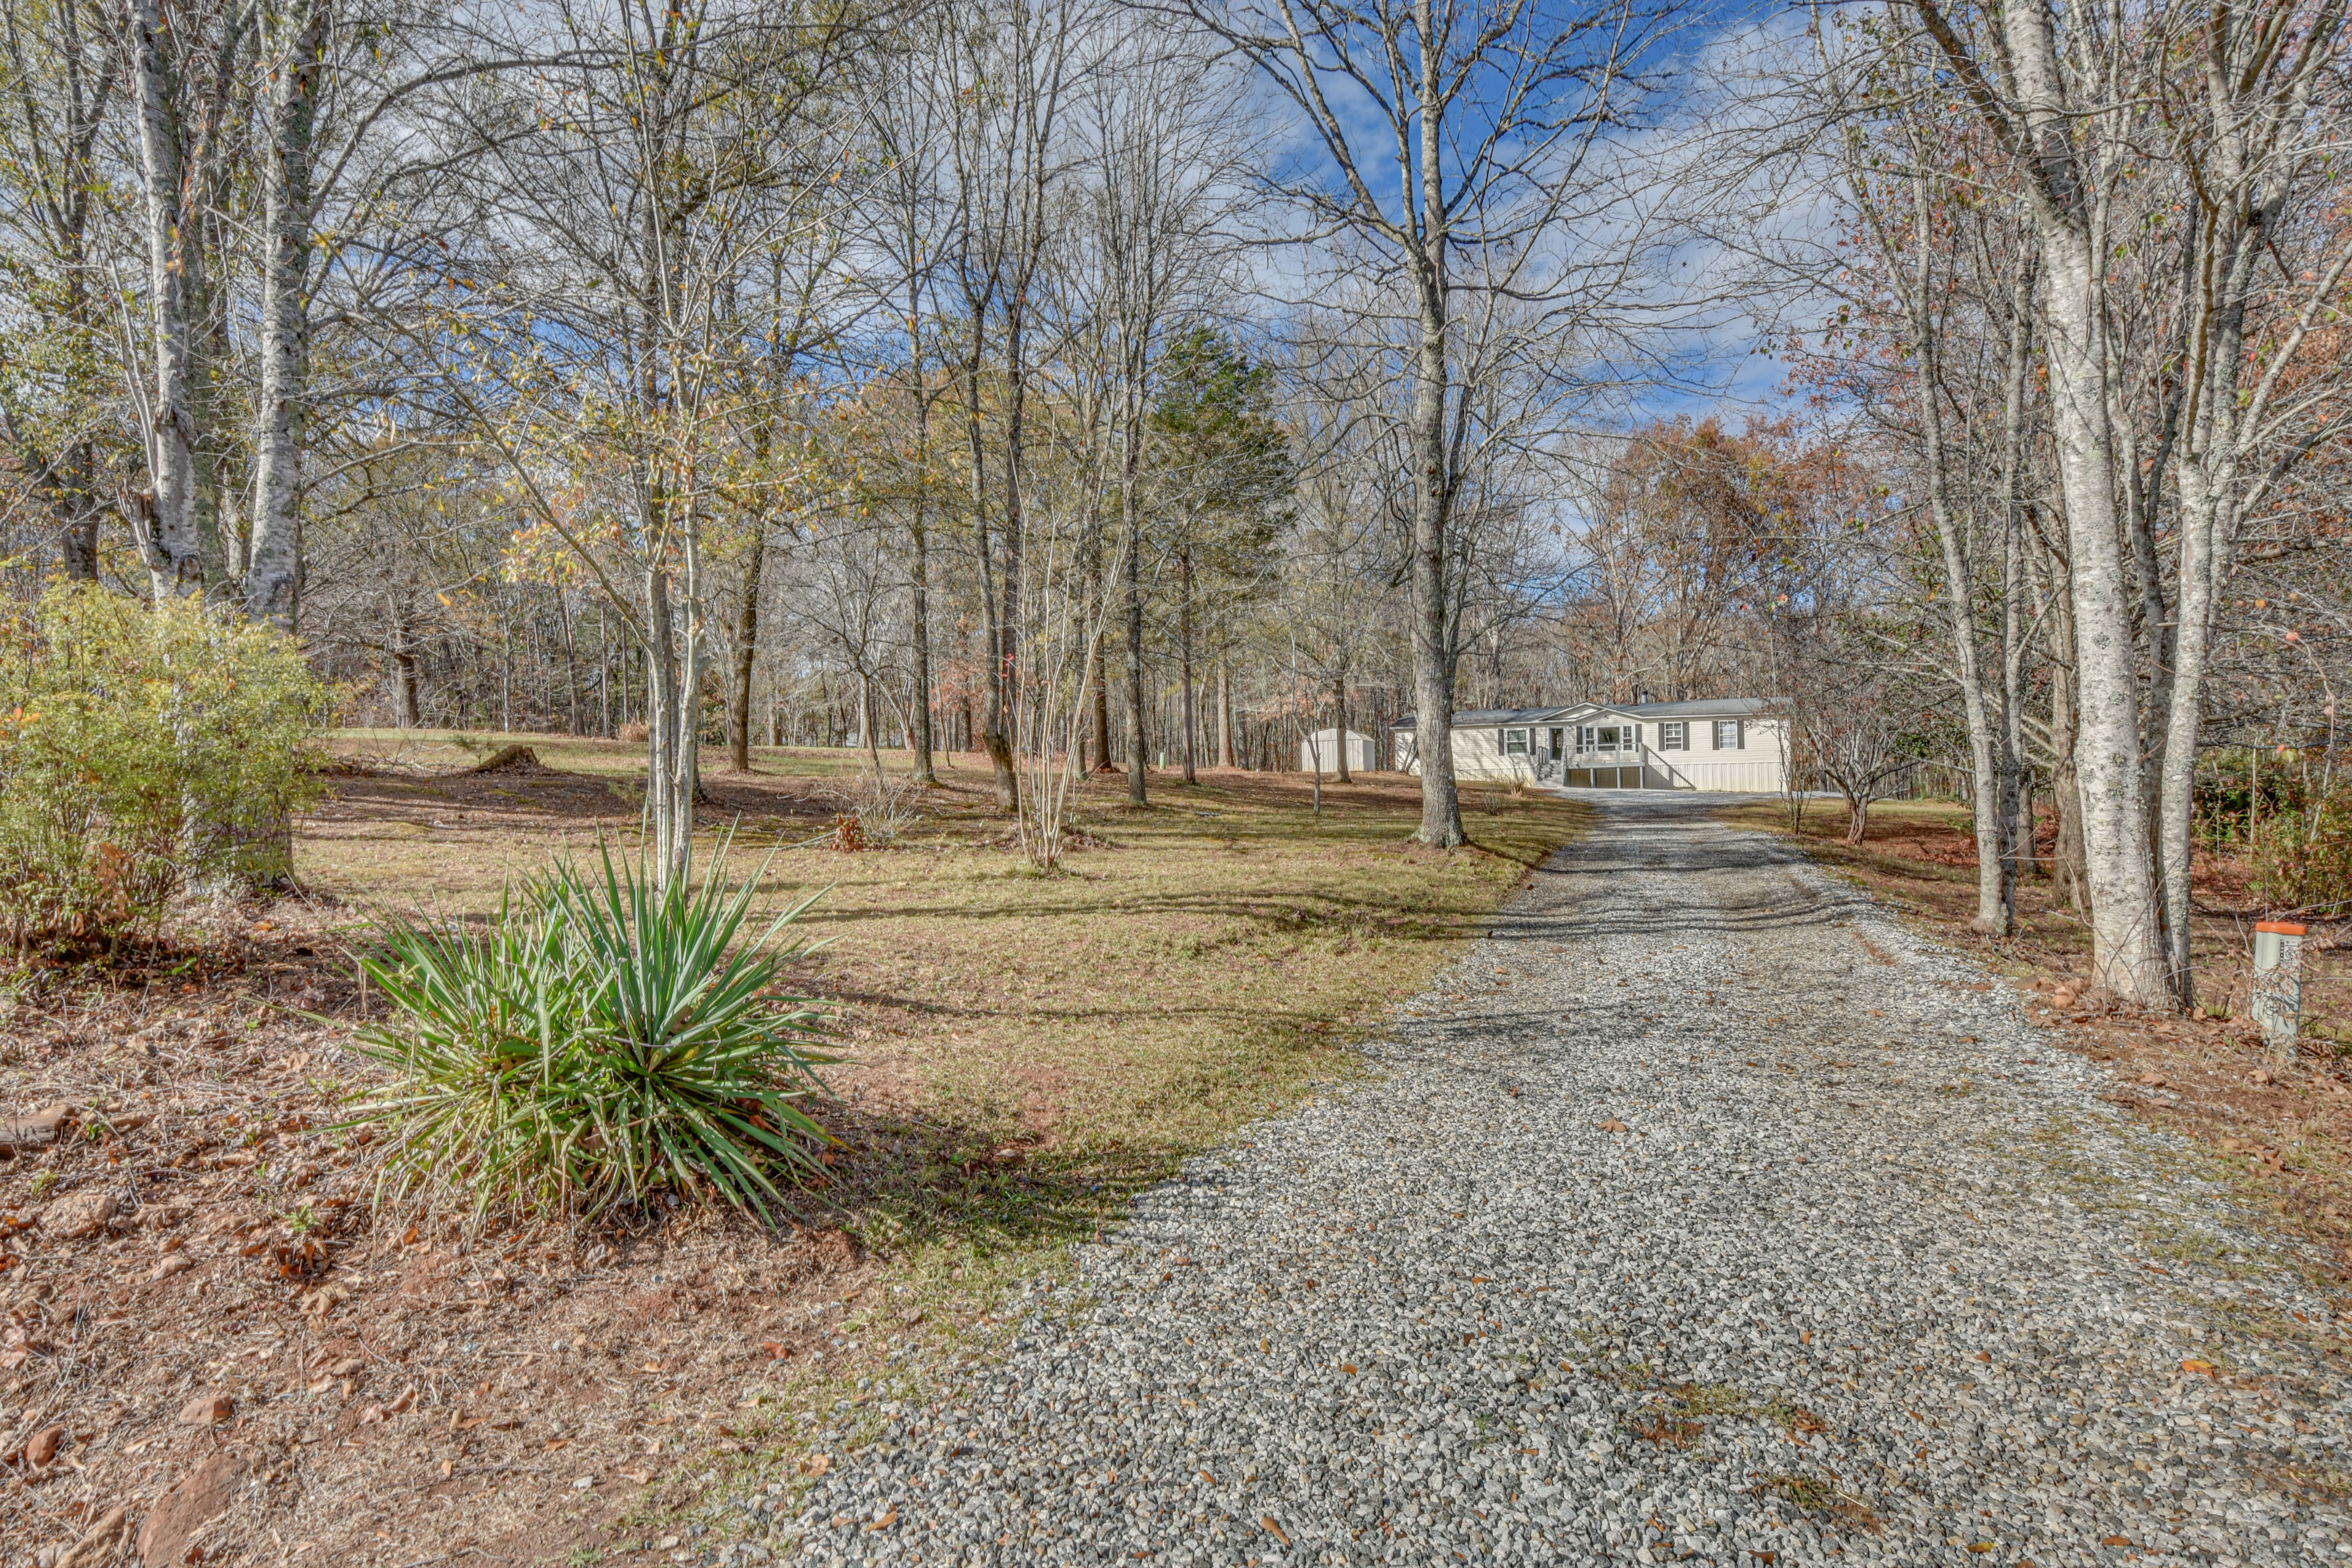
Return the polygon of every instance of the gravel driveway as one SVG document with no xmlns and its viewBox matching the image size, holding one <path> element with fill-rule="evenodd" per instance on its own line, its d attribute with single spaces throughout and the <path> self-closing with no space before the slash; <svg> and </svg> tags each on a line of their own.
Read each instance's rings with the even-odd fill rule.
<svg viewBox="0 0 2352 1568">
<path fill-rule="evenodd" d="M 843 1458 L 766 1537 L 796 1561 L 955 1563 L 2032 1563 L 2352 1561 L 2346 1400 L 2331 1310 L 2233 1209 L 2194 1155 L 2103 1109 L 2100 1071 L 2025 1024 L 2011 995 L 1767 838 L 1711 821 L 1704 797 L 1601 795 L 1599 828 L 1537 875 L 1501 924 L 1370 1048 L 1379 1078 L 1270 1122 L 1144 1197 L 1126 1228 L 1079 1255 L 1077 1277 L 1034 1293 L 1015 1353 L 938 1405 L 881 1405 L 887 1436 Z"/>
</svg>

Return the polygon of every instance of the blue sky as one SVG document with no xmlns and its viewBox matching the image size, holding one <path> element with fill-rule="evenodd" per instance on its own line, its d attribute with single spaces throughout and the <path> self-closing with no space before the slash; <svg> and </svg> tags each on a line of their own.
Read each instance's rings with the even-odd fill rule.
<svg viewBox="0 0 2352 1568">
<path fill-rule="evenodd" d="M 1607 195 L 1581 202 L 1538 242 L 1562 291 L 1597 285 L 1613 316 L 1639 327 L 1584 367 L 1595 380 L 1616 380 L 1620 395 L 1604 399 L 1611 421 L 1651 414 L 1721 412 L 1732 419 L 1773 405 L 1782 367 L 1755 353 L 1767 321 L 1802 311 L 1806 301 L 1768 286 L 1742 246 L 1780 226 L 1801 234 L 1820 225 L 1818 198 L 1769 194 L 1756 179 L 1726 182 L 1725 171 L 1778 131 L 1781 104 L 1751 97 L 1774 74 L 1776 54 L 1802 40 L 1801 16 L 1734 0 L 1720 5 L 1683 6 L 1628 24 L 1637 42 L 1627 53 L 1641 90 L 1618 100 L 1622 120 L 1588 150 Z M 1393 137 L 1381 107 L 1328 61 L 1317 79 L 1358 154 L 1376 201 L 1392 216 L 1399 206 Z M 1277 176 L 1297 185 L 1339 191 L 1339 172 L 1301 111 L 1261 75 L 1256 103 L 1276 144 Z M 1328 300 L 1336 282 L 1330 256 L 1275 247 L 1260 254 L 1258 286 L 1277 304 Z M 1459 121 L 1450 159 L 1458 176 L 1462 147 L 1491 131 L 1504 78 L 1488 70 Z M 1530 13 L 1529 42 L 1542 48 L 1559 29 L 1606 13 L 1582 5 L 1540 4 Z M 1542 100 L 1545 107 L 1573 111 L 1591 102 L 1573 86 Z"/>
</svg>

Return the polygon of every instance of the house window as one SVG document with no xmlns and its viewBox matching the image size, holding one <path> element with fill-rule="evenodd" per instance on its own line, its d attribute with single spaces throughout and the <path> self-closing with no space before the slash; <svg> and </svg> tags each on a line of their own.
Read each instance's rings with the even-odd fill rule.
<svg viewBox="0 0 2352 1568">
<path fill-rule="evenodd" d="M 1663 721 L 1660 728 L 1659 748 L 1663 751 L 1678 751 L 1687 749 L 1687 733 L 1686 723 L 1683 721 Z"/>
<path fill-rule="evenodd" d="M 1507 755 L 1527 755 L 1529 750 L 1529 731 L 1523 729 L 1510 729 L 1504 731 L 1504 749 Z"/>
<path fill-rule="evenodd" d="M 1743 750 L 1743 725 L 1739 720 L 1715 721 L 1714 729 L 1714 748 L 1719 750 Z"/>
</svg>

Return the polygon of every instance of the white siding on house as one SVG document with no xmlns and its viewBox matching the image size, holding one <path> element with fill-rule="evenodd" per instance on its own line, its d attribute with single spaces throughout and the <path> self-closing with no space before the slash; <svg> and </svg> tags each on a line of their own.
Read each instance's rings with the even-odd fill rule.
<svg viewBox="0 0 2352 1568">
<path fill-rule="evenodd" d="M 1509 756 L 1504 750 L 1502 727 L 1479 725 L 1454 730 L 1455 771 L 1458 777 L 1483 779 L 1525 779 L 1532 781 L 1536 775 L 1532 752 Z"/>
<path fill-rule="evenodd" d="M 1458 724 L 1452 731 L 1455 777 L 1481 781 L 1523 781 L 1557 780 L 1559 769 L 1550 761 L 1549 732 L 1558 726 L 1537 721 L 1507 724 L 1495 723 Z M 1419 772 L 1412 752 L 1412 732 L 1408 731 L 1397 732 L 1398 763 L 1411 773 Z M 1525 733 L 1525 752 L 1509 752 L 1507 736 L 1513 731 Z"/>
<path fill-rule="evenodd" d="M 1702 710 L 1663 721 L 1636 711 L 1588 705 L 1573 709 L 1522 710 L 1530 717 L 1514 719 L 1484 713 L 1469 723 L 1458 719 L 1452 733 L 1456 776 L 1465 780 L 1545 782 L 1574 788 L 1642 788 L 1753 794 L 1780 792 L 1785 763 L 1781 721 L 1747 716 L 1727 718 Z M 1399 764 L 1414 773 L 1412 731 L 1396 732 Z M 1666 722 L 1683 725 L 1680 747 L 1663 747 Z M 1562 735 L 1562 754 L 1555 761 L 1549 738 L 1556 730 Z M 1513 731 L 1525 732 L 1525 752 L 1511 750 Z"/>
<path fill-rule="evenodd" d="M 1780 721 L 1751 719 L 1724 721 L 1730 732 L 1721 738 L 1736 741 L 1732 746 L 1717 746 L 1717 721 L 1703 719 L 1689 721 L 1686 749 L 1654 752 L 1651 765 L 1664 773 L 1667 781 L 1652 787 L 1738 793 L 1779 793 L 1784 764 Z"/>
</svg>

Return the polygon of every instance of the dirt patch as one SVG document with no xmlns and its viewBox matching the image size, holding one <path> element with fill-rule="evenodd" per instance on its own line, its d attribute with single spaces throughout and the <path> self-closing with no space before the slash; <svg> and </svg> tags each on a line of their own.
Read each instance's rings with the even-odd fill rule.
<svg viewBox="0 0 2352 1568">
<path fill-rule="evenodd" d="M 7 1322 L 0 1364 L 0 1450 L 62 1427 L 54 1456 L 0 1495 L 0 1537 L 62 1548 L 109 1507 L 130 1506 L 143 1563 L 180 1564 L 194 1546 L 210 1561 L 408 1562 L 438 1543 L 594 1531 L 634 1510 L 659 1511 L 697 1494 L 702 1471 L 740 1463 L 796 1396 L 868 1358 L 835 1341 L 875 1274 L 820 1193 L 779 1227 L 653 1211 L 603 1228 L 465 1237 L 372 1209 L 365 1144 L 335 1126 L 342 1096 L 370 1075 L 332 1037 L 275 1010 L 228 1006 L 219 985 L 79 994 L 53 1015 L 18 1005 L 8 1018 L 6 1054 L 76 1111 L 53 1149 L 0 1168 L 0 1305 Z M 341 984 L 332 971 L 312 976 L 313 993 Z"/>
</svg>

